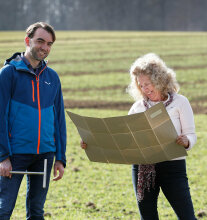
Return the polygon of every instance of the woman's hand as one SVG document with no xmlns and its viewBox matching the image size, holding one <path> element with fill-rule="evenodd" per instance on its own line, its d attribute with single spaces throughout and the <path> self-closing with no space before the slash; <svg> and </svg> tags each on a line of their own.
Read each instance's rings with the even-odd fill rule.
<svg viewBox="0 0 207 220">
<path fill-rule="evenodd" d="M 87 144 L 81 140 L 80 145 L 82 149 L 86 149 L 87 148 Z"/>
<path fill-rule="evenodd" d="M 178 144 L 185 147 L 187 149 L 189 146 L 189 141 L 186 135 L 181 135 L 177 137 L 176 142 Z"/>
</svg>

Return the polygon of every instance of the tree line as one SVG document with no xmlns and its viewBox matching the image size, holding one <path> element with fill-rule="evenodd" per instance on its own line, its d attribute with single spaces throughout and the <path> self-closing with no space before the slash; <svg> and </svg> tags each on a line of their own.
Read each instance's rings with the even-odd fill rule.
<svg viewBox="0 0 207 220">
<path fill-rule="evenodd" d="M 207 7 L 207 0 L 122 0 L 37 0 L 8 0 L 10 1 L 0 0 L 0 30 L 24 30 L 28 25 L 37 21 L 45 21 L 53 25 L 56 30 L 140 30 L 175 31 L 207 31 L 207 15 L 206 11 Z"/>
</svg>

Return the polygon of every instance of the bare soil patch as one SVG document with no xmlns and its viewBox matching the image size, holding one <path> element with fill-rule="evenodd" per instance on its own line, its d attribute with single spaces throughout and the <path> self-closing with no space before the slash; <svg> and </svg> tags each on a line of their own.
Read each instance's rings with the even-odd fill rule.
<svg viewBox="0 0 207 220">
<path fill-rule="evenodd" d="M 207 114 L 207 107 L 203 106 L 204 105 L 194 104 L 193 102 L 192 107 L 194 114 Z"/>
<path fill-rule="evenodd" d="M 68 71 L 64 73 L 59 73 L 60 76 L 64 76 L 69 75 L 73 76 L 90 75 L 108 74 L 111 73 L 129 73 L 129 69 L 110 69 L 108 70 L 91 71 L 77 71 L 79 72 L 72 71 Z M 206 69 L 207 67 L 207 65 L 196 65 L 194 66 L 172 66 L 171 68 L 175 70 L 187 70 L 202 69 Z"/>
<path fill-rule="evenodd" d="M 127 69 L 113 69 L 115 70 L 111 69 L 113 70 L 106 70 L 90 71 L 80 71 L 76 72 L 72 71 L 68 71 L 64 73 L 58 73 L 59 76 L 64 76 L 68 75 L 73 76 L 90 75 L 108 74 L 111 73 L 127 73 L 130 71 Z"/>
<path fill-rule="evenodd" d="M 93 91 L 97 91 L 112 90 L 126 90 L 126 86 L 115 85 L 113 86 L 109 86 L 94 88 L 77 88 L 79 89 L 64 88 L 62 89 L 63 93 L 72 92 L 82 92 Z"/>
<path fill-rule="evenodd" d="M 125 110 L 129 110 L 133 103 L 134 102 L 117 102 L 99 101 L 86 101 L 70 100 L 66 100 L 64 101 L 65 105 L 65 108 L 85 108 L 104 109 L 108 109 Z M 192 105 L 192 109 L 193 107 L 194 114 L 207 114 L 207 108 L 199 103 L 193 102 Z"/>
<path fill-rule="evenodd" d="M 133 58 L 131 56 L 127 56 L 125 57 L 117 57 L 105 58 L 87 59 L 68 59 L 56 60 L 50 61 L 50 64 L 57 64 L 74 63 L 91 62 L 95 62 L 108 61 L 115 60 L 113 61 L 120 60 L 118 61 L 122 60 L 131 59 Z M 207 54 L 207 53 L 196 53 L 192 54 L 174 54 L 162 55 L 160 56 L 164 58 L 162 59 L 173 57 L 183 57 L 200 56 L 206 56 Z M 102 51 L 102 52 L 95 53 L 99 55 L 105 54 L 107 54 L 110 52 L 106 51 Z M 129 50 L 123 50 L 125 51 L 120 51 L 118 52 L 125 53 L 129 52 Z M 90 53 L 94 54 L 94 51 Z M 176 68 L 175 66 L 174 68 Z M 88 55 L 88 52 L 87 53 Z"/>
<path fill-rule="evenodd" d="M 69 100 L 64 100 L 65 108 L 87 108 L 104 109 L 110 109 L 125 110 L 129 110 L 133 103 L 131 102 L 116 102 L 98 101 L 87 101 Z"/>
</svg>

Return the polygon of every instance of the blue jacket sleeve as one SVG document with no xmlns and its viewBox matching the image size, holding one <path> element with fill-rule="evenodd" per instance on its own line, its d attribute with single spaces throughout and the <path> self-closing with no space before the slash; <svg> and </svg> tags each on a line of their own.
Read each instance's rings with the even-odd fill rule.
<svg viewBox="0 0 207 220">
<path fill-rule="evenodd" d="M 66 149 L 66 142 L 67 136 L 66 127 L 65 114 L 64 109 L 64 105 L 61 87 L 61 86 L 60 82 L 58 88 L 57 93 L 55 99 L 54 108 L 55 106 L 55 135 L 56 153 L 56 162 L 57 160 L 61 161 L 66 167 L 66 155 L 65 157 Z"/>
<path fill-rule="evenodd" d="M 0 162 L 7 158 L 8 158 L 11 153 L 10 145 L 9 142 L 8 123 L 8 118 L 9 104 L 11 99 L 12 89 L 12 69 L 13 67 L 7 65 L 0 70 L 0 104 L 1 102 L 0 109 L 0 155 Z"/>
</svg>

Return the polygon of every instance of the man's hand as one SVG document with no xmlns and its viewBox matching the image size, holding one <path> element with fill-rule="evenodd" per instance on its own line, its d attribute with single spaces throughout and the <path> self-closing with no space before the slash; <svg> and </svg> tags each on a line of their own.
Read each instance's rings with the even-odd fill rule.
<svg viewBox="0 0 207 220">
<path fill-rule="evenodd" d="M 54 165 L 54 176 L 53 181 L 57 181 L 61 179 L 63 177 L 64 171 L 64 167 L 61 161 L 56 161 Z M 57 176 L 57 171 L 59 171 L 59 173 Z"/>
<path fill-rule="evenodd" d="M 9 158 L 5 159 L 4 161 L 0 162 L 0 176 L 8 177 L 11 178 L 12 174 L 9 172 L 12 170 L 12 166 Z"/>
</svg>

